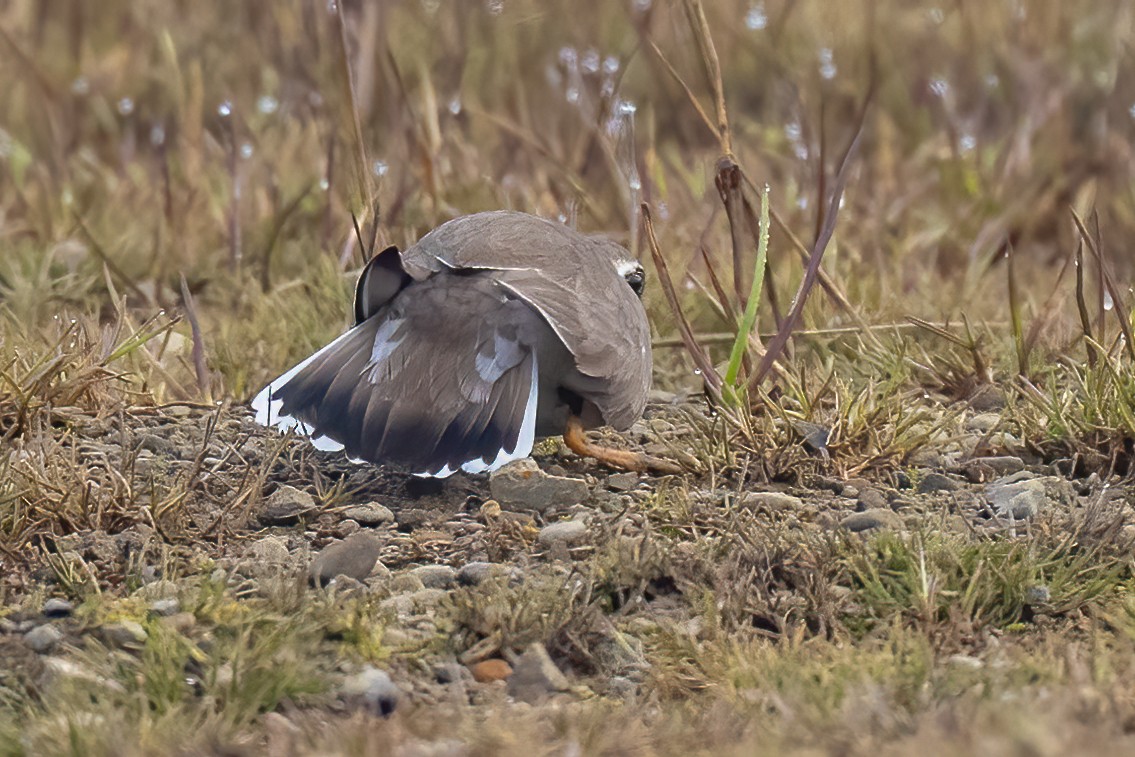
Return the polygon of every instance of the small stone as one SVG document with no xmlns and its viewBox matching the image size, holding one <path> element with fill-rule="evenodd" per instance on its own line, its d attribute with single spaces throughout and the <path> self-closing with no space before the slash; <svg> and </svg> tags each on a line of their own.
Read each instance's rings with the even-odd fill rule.
<svg viewBox="0 0 1135 757">
<path fill-rule="evenodd" d="M 464 666 L 456 662 L 450 662 L 437 664 L 433 670 L 435 679 L 438 683 L 445 684 L 449 684 L 463 681 L 471 676 L 470 671 Z"/>
<path fill-rule="evenodd" d="M 607 488 L 613 491 L 619 492 L 628 491 L 635 488 L 638 484 L 640 480 L 639 474 L 634 472 L 625 472 L 607 476 L 606 483 Z"/>
<path fill-rule="evenodd" d="M 268 497 L 265 508 L 259 517 L 261 524 L 268 526 L 283 526 L 294 525 L 303 517 L 316 509 L 316 504 L 312 495 L 289 485 L 282 485 Z"/>
<path fill-rule="evenodd" d="M 924 475 L 919 482 L 917 489 L 918 493 L 927 494 L 943 491 L 955 491 L 961 488 L 962 484 L 959 480 L 946 474 L 935 472 L 931 472 Z"/>
<path fill-rule="evenodd" d="M 541 528 L 537 537 L 538 543 L 545 547 L 551 547 L 558 544 L 570 544 L 580 541 L 587 533 L 587 527 L 584 522 L 577 520 L 570 520 L 553 523 Z"/>
<path fill-rule="evenodd" d="M 146 641 L 148 635 L 141 623 L 131 620 L 125 620 L 105 625 L 99 630 L 104 641 L 109 645 L 114 647 L 123 648 L 139 645 Z"/>
<path fill-rule="evenodd" d="M 557 692 L 567 691 L 570 687 L 568 680 L 551 659 L 542 643 L 535 642 L 521 655 L 509 680 L 508 689 L 511 696 L 529 703 L 535 703 Z"/>
<path fill-rule="evenodd" d="M 742 492 L 737 499 L 737 505 L 745 509 L 766 509 L 773 512 L 799 510 L 804 508 L 804 503 L 801 498 L 781 492 L 768 491 L 764 492 Z"/>
<path fill-rule="evenodd" d="M 377 716 L 388 717 L 394 712 L 402 698 L 402 693 L 398 686 L 392 681 L 388 673 L 372 666 L 366 666 L 363 670 L 347 679 L 340 688 L 340 698 L 348 704 Z"/>
<path fill-rule="evenodd" d="M 495 658 L 486 660 L 476 663 L 469 667 L 470 672 L 475 680 L 480 683 L 491 683 L 508 679 L 513 673 L 513 667 L 504 660 Z"/>
<path fill-rule="evenodd" d="M 842 527 L 854 533 L 886 528 L 897 529 L 903 527 L 903 520 L 898 514 L 889 509 L 877 508 L 848 515 L 839 522 Z"/>
<path fill-rule="evenodd" d="M 589 489 L 586 481 L 570 477 L 550 475 L 541 470 L 532 459 L 523 459 L 509 463 L 490 475 L 490 490 L 492 497 L 504 507 L 542 512 L 554 507 L 565 508 L 582 502 L 588 497 Z"/>
<path fill-rule="evenodd" d="M 448 565 L 438 565 L 426 565 L 415 568 L 411 571 L 411 575 L 417 576 L 421 581 L 424 588 L 449 588 L 456 582 L 456 571 Z"/>
<path fill-rule="evenodd" d="M 495 563 L 474 561 L 466 564 L 458 571 L 457 578 L 458 583 L 465 586 L 476 586 L 491 578 L 505 575 L 508 571 L 506 566 Z"/>
<path fill-rule="evenodd" d="M 185 634 L 193 628 L 196 623 L 196 619 L 193 613 L 189 612 L 178 612 L 161 619 L 162 625 L 180 634 Z"/>
<path fill-rule="evenodd" d="M 880 490 L 872 488 L 865 488 L 860 490 L 856 499 L 860 510 L 884 509 L 888 509 L 888 502 L 886 497 Z"/>
<path fill-rule="evenodd" d="M 342 513 L 343 518 L 353 520 L 363 527 L 371 528 L 394 522 L 395 518 L 394 513 L 388 508 L 375 502 L 369 505 L 350 507 Z"/>
<path fill-rule="evenodd" d="M 1028 605 L 1035 605 L 1048 604 L 1051 600 L 1051 592 L 1048 586 L 1044 585 L 1035 585 L 1027 587 L 1025 595 L 1025 600 Z"/>
<path fill-rule="evenodd" d="M 1034 517 L 1048 505 L 1067 505 L 1075 500 L 1075 492 L 1067 480 L 1052 476 L 1037 477 L 1028 471 L 1022 471 L 999 479 L 987 485 L 985 489 L 986 498 L 999 516 L 1020 520 Z"/>
<path fill-rule="evenodd" d="M 44 654 L 49 652 L 64 639 L 64 633 L 54 626 L 49 624 L 43 624 L 36 627 L 24 634 L 24 640 L 32 650 L 38 653 Z"/>
<path fill-rule="evenodd" d="M 424 589 L 425 585 L 420 576 L 416 575 L 411 571 L 392 576 L 388 584 L 390 591 L 395 594 L 410 593 Z"/>
<path fill-rule="evenodd" d="M 72 603 L 66 599 L 56 598 L 50 598 L 43 604 L 42 613 L 46 618 L 60 618 L 70 616 L 73 612 L 74 608 Z"/>
<path fill-rule="evenodd" d="M 292 559 L 288 550 L 287 541 L 283 536 L 268 536 L 253 542 L 246 551 L 245 556 L 257 563 L 269 566 L 277 566 L 289 563 Z"/>
<path fill-rule="evenodd" d="M 989 481 L 995 478 L 1016 473 L 1025 469 L 1025 462 L 1019 457 L 1006 455 L 1000 456 L 979 457 L 969 460 L 965 465 L 965 473 L 970 482 L 979 483 Z"/>
<path fill-rule="evenodd" d="M 377 562 L 382 546 L 382 540 L 376 535 L 367 531 L 360 531 L 341 541 L 335 542 L 324 548 L 311 563 L 309 574 L 313 584 L 325 586 L 339 574 L 359 581 L 365 580 Z"/>
<path fill-rule="evenodd" d="M 381 611 L 393 611 L 399 618 L 416 614 L 427 614 L 433 612 L 448 595 L 447 590 L 434 588 L 425 588 L 414 592 L 399 594 L 387 598 L 378 604 Z"/>
<path fill-rule="evenodd" d="M 155 600 L 150 605 L 150 611 L 155 615 L 163 617 L 171 616 L 179 612 L 180 608 L 180 603 L 178 599 L 173 597 Z"/>
<path fill-rule="evenodd" d="M 1001 421 L 1001 416 L 995 413 L 979 413 L 970 418 L 965 424 L 968 431 L 982 434 L 986 434 L 994 430 Z"/>
</svg>

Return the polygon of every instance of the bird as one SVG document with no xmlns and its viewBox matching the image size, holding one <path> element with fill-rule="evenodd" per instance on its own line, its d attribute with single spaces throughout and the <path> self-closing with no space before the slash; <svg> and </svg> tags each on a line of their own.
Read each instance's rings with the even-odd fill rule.
<svg viewBox="0 0 1135 757">
<path fill-rule="evenodd" d="M 652 378 L 649 323 L 641 299 L 645 283 L 644 269 L 623 246 L 603 237 L 587 235 L 552 220 L 517 211 L 490 211 L 452 218 L 404 250 L 391 246 L 370 258 L 355 287 L 353 327 L 264 387 L 250 403 L 260 424 L 304 434 L 318 450 L 344 451 L 352 460 L 399 466 L 418 476 L 445 478 L 456 472 L 485 473 L 530 455 L 537 438 L 562 435 L 569 449 L 615 468 L 677 474 L 679 467 L 662 459 L 591 443 L 584 431 L 606 425 L 624 431 L 643 415 Z"/>
</svg>

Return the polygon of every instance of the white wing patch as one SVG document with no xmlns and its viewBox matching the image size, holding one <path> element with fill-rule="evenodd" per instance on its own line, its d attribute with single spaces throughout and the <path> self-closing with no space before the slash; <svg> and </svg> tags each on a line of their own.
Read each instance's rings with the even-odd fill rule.
<svg viewBox="0 0 1135 757">
<path fill-rule="evenodd" d="M 539 380 L 536 356 L 533 352 L 529 395 L 526 402 L 524 414 L 516 443 L 511 451 L 501 448 L 492 461 L 487 461 L 483 458 L 476 458 L 460 465 L 457 469 L 453 469 L 447 464 L 438 470 L 414 473 L 417 477 L 447 478 L 458 470 L 473 474 L 493 471 L 512 461 L 528 457 L 531 453 L 535 439 L 535 425 L 538 400 Z"/>
</svg>

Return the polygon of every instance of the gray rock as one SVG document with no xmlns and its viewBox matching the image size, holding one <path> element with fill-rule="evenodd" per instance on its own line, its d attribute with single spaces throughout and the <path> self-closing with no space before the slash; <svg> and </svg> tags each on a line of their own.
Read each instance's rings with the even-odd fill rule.
<svg viewBox="0 0 1135 757">
<path fill-rule="evenodd" d="M 343 518 L 357 522 L 360 526 L 370 528 L 394 522 L 395 516 L 389 508 L 376 503 L 348 508 L 342 514 Z"/>
<path fill-rule="evenodd" d="M 984 434 L 988 433 L 995 429 L 1001 421 L 1001 416 L 996 413 L 980 413 L 968 419 L 965 425 L 968 431 Z"/>
<path fill-rule="evenodd" d="M 997 477 L 1002 477 L 1024 470 L 1025 464 L 1021 458 L 1014 456 L 992 456 L 970 459 L 964 466 L 965 474 L 970 481 L 976 483 L 988 481 Z"/>
<path fill-rule="evenodd" d="M 450 684 L 460 682 L 469 682 L 473 680 L 470 672 L 468 668 L 455 661 L 436 664 L 433 669 L 435 679 L 438 683 L 445 684 Z"/>
<path fill-rule="evenodd" d="M 244 556 L 257 563 L 268 566 L 277 566 L 289 563 L 291 559 L 286 538 L 279 536 L 268 536 L 251 543 Z"/>
<path fill-rule="evenodd" d="M 424 588 L 449 588 L 456 582 L 456 571 L 448 565 L 426 565 L 417 567 L 411 570 L 411 574 L 419 578 Z"/>
<path fill-rule="evenodd" d="M 936 472 L 931 472 L 924 475 L 918 484 L 917 491 L 923 494 L 928 494 L 943 491 L 955 491 L 962 487 L 962 482 L 955 478 L 945 474 Z"/>
<path fill-rule="evenodd" d="M 856 533 L 886 528 L 897 529 L 903 527 L 903 520 L 898 514 L 889 509 L 881 508 L 876 508 L 848 515 L 839 522 L 842 527 Z"/>
<path fill-rule="evenodd" d="M 888 501 L 885 495 L 877 489 L 871 488 L 864 488 L 859 491 L 857 498 L 857 503 L 862 510 L 883 509 L 889 509 Z"/>
<path fill-rule="evenodd" d="M 266 526 L 283 526 L 294 525 L 304 516 L 316 510 L 316 504 L 312 495 L 289 485 L 283 485 L 269 496 L 265 508 L 259 516 L 259 521 Z"/>
<path fill-rule="evenodd" d="M 542 643 L 536 642 L 529 646 L 517 661 L 512 674 L 508 679 L 508 692 L 513 697 L 529 703 L 536 703 L 557 692 L 567 691 L 570 687 L 568 680 L 551 659 Z"/>
<path fill-rule="evenodd" d="M 737 499 L 738 506 L 747 509 L 756 509 L 761 508 L 773 511 L 799 510 L 804 508 L 804 503 L 801 498 L 781 492 L 770 491 L 762 492 L 755 492 L 747 491 L 741 493 Z"/>
<path fill-rule="evenodd" d="M 155 615 L 162 617 L 167 617 L 177 614 L 180 610 L 180 603 L 178 599 L 174 597 L 170 597 L 152 601 L 149 607 L 150 611 Z"/>
<path fill-rule="evenodd" d="M 137 646 L 144 643 L 149 636 L 141 624 L 132 620 L 124 620 L 118 622 L 105 625 L 100 629 L 100 636 L 109 646 L 123 648 Z"/>
<path fill-rule="evenodd" d="M 64 639 L 64 633 L 54 626 L 49 624 L 43 624 L 36 627 L 24 634 L 24 639 L 30 648 L 36 652 L 42 654 L 49 652 Z"/>
<path fill-rule="evenodd" d="M 502 576 L 508 573 L 508 567 L 497 563 L 475 561 L 466 564 L 458 571 L 457 580 L 461 585 L 470 586 L 476 586 L 491 578 Z"/>
<path fill-rule="evenodd" d="M 1051 592 L 1048 586 L 1044 585 L 1033 585 L 1026 588 L 1025 599 L 1027 604 L 1033 605 L 1048 604 L 1051 600 Z"/>
<path fill-rule="evenodd" d="M 559 544 L 574 544 L 587 535 L 587 527 L 584 522 L 577 520 L 569 521 L 562 521 L 550 524 L 540 529 L 537 538 L 538 543 L 545 547 L 549 547 Z"/>
<path fill-rule="evenodd" d="M 66 599 L 56 598 L 50 598 L 43 604 L 42 613 L 46 618 L 60 618 L 70 616 L 73 612 L 74 608 L 72 603 Z"/>
<path fill-rule="evenodd" d="M 998 516 L 1020 520 L 1034 517 L 1046 507 L 1050 505 L 1067 505 L 1074 501 L 1075 494 L 1071 484 L 1063 479 L 1052 476 L 1036 476 L 1026 470 L 995 480 L 985 487 L 986 498 Z"/>
<path fill-rule="evenodd" d="M 623 472 L 625 473 L 612 474 L 607 477 L 606 481 L 606 485 L 608 489 L 619 492 L 628 491 L 635 488 L 638 484 L 640 480 L 639 474 L 634 472 Z"/>
<path fill-rule="evenodd" d="M 341 541 L 335 542 L 324 548 L 311 563 L 309 574 L 313 585 L 325 586 L 337 576 L 343 575 L 361 582 L 368 577 L 378 559 L 383 541 L 376 535 L 367 531 L 360 531 Z"/>
<path fill-rule="evenodd" d="M 490 493 L 504 508 L 534 510 L 540 512 L 556 507 L 565 508 L 580 503 L 588 497 L 589 487 L 585 481 L 571 477 L 550 475 L 541 470 L 533 460 L 525 459 L 507 464 L 490 475 Z"/>
<path fill-rule="evenodd" d="M 362 709 L 373 715 L 387 717 L 393 713 L 402 699 L 402 692 L 386 672 L 371 666 L 366 666 L 363 670 L 345 680 L 340 689 L 340 697 L 345 703 L 358 709 Z"/>
<path fill-rule="evenodd" d="M 445 589 L 424 588 L 414 592 L 399 594 L 387 598 L 378 605 L 380 609 L 386 611 L 392 611 L 399 616 L 430 613 L 449 595 Z"/>
</svg>

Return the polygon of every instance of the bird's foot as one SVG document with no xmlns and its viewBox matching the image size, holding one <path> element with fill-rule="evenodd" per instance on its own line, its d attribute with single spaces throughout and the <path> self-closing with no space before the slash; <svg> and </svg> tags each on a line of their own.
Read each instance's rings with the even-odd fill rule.
<svg viewBox="0 0 1135 757">
<path fill-rule="evenodd" d="M 580 419 L 574 415 L 569 417 L 563 438 L 567 447 L 580 456 L 593 458 L 610 467 L 625 470 L 644 473 L 653 473 L 663 475 L 677 475 L 683 472 L 682 467 L 671 461 L 637 452 L 616 449 L 592 443 L 587 437 Z"/>
</svg>

